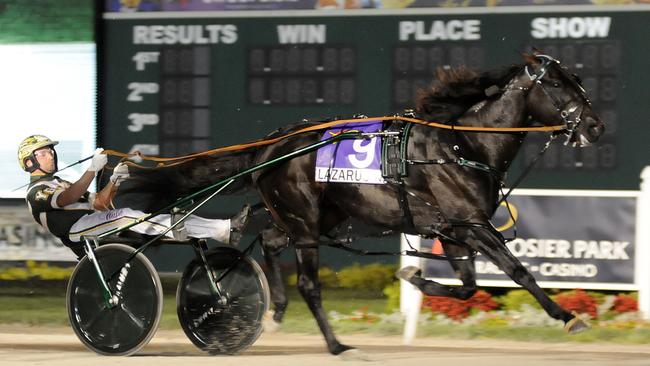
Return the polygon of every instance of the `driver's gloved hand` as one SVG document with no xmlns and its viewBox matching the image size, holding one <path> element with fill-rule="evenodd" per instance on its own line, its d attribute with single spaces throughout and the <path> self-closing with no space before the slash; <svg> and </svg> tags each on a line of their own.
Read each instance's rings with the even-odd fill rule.
<svg viewBox="0 0 650 366">
<path fill-rule="evenodd" d="M 107 164 L 108 158 L 106 154 L 103 154 L 104 149 L 102 148 L 97 148 L 95 151 L 91 161 L 91 165 L 90 166 L 87 170 L 91 172 L 96 172 L 104 168 L 105 165 Z"/>
<path fill-rule="evenodd" d="M 120 163 L 114 168 L 113 173 L 110 178 L 110 180 L 115 186 L 119 186 L 122 182 L 130 177 L 128 166 L 128 165 L 124 163 Z"/>
</svg>

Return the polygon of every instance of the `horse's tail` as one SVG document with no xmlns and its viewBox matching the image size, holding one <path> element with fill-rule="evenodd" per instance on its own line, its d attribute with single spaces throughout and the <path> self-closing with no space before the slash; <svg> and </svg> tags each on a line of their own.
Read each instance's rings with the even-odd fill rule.
<svg viewBox="0 0 650 366">
<path fill-rule="evenodd" d="M 151 212 L 167 206 L 178 199 L 196 192 L 202 189 L 233 176 L 251 166 L 257 150 L 253 148 L 234 152 L 229 152 L 208 156 L 202 156 L 174 165 L 149 169 L 134 167 L 129 167 L 130 177 L 120 188 L 116 200 L 119 207 L 131 207 Z M 225 188 L 220 194 L 234 194 L 243 192 L 252 186 L 252 179 L 250 175 L 244 175 Z M 206 195 L 212 193 L 207 191 Z"/>
</svg>

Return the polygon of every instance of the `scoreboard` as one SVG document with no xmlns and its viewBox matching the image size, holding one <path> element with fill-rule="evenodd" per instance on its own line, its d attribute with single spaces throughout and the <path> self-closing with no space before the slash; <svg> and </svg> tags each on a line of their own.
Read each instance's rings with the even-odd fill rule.
<svg viewBox="0 0 650 366">
<path fill-rule="evenodd" d="M 326 46 L 297 47 L 288 46 L 284 47 L 254 47 L 248 53 L 248 67 L 247 74 L 248 90 L 247 94 L 249 103 L 253 105 L 310 105 L 327 104 L 331 105 L 350 104 L 355 103 L 355 78 L 357 63 L 354 47 L 350 46 Z"/>
<path fill-rule="evenodd" d="M 569 7 L 570 11 L 516 12 L 492 7 L 489 14 L 484 10 L 417 9 L 417 13 L 410 11 L 377 11 L 337 12 L 311 11 L 277 12 L 107 13 L 103 16 L 101 37 L 99 141 L 104 147 L 126 151 L 138 150 L 151 155 L 176 156 L 257 139 L 279 127 L 306 119 L 334 118 L 362 114 L 370 116 L 389 115 L 412 107 L 418 88 L 426 88 L 434 78 L 436 68 L 468 67 L 481 70 L 504 67 L 522 61 L 519 53 L 535 47 L 556 58 L 580 77 L 597 110 L 606 124 L 606 132 L 596 146 L 579 149 L 570 148 L 557 141 L 522 186 L 536 188 L 601 189 L 638 189 L 641 167 L 650 164 L 650 109 L 648 102 L 650 78 L 647 68 L 650 52 L 646 36 L 650 28 L 650 7 Z M 547 136 L 530 133 L 509 176 L 515 176 L 539 151 Z"/>
</svg>

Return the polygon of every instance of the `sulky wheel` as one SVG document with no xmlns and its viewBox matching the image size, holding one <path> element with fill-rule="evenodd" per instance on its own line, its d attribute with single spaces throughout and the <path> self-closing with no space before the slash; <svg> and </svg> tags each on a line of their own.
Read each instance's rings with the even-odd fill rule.
<svg viewBox="0 0 650 366">
<path fill-rule="evenodd" d="M 200 261 L 194 260 L 186 268 L 177 289 L 177 311 L 180 323 L 186 335 L 196 346 L 213 354 L 232 354 L 244 350 L 254 343 L 261 333 L 263 317 L 268 308 L 270 294 L 266 277 L 257 263 L 249 257 L 234 249 L 218 247 L 206 253 L 207 260 L 218 282 L 222 296 L 221 301 L 212 293 L 204 266 Z"/>
<path fill-rule="evenodd" d="M 95 250 L 95 256 L 106 279 L 116 273 L 108 282 L 114 298 L 120 299 L 116 306 L 109 306 L 108 301 L 104 299 L 104 291 L 93 264 L 86 255 L 77 265 L 68 284 L 67 295 L 67 307 L 70 323 L 76 334 L 86 347 L 97 353 L 105 355 L 129 355 L 135 353 L 147 344 L 153 336 L 159 324 L 162 312 L 162 289 L 159 277 L 151 262 L 142 254 L 138 254 L 125 266 L 135 249 L 121 244 L 106 244 Z"/>
</svg>

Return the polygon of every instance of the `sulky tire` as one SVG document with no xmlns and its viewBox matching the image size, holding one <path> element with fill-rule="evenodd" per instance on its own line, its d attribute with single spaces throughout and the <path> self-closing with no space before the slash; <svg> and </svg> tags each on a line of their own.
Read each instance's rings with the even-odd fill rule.
<svg viewBox="0 0 650 366">
<path fill-rule="evenodd" d="M 115 275 L 108 283 L 111 291 L 120 298 L 119 304 L 111 309 L 104 298 L 104 292 L 92 262 L 85 256 L 77 265 L 68 284 L 66 302 L 70 324 L 78 337 L 85 346 L 96 353 L 104 355 L 126 356 L 137 352 L 150 341 L 158 327 L 162 312 L 162 286 L 158 275 L 152 264 L 143 254 L 139 253 L 129 263 L 128 271 L 121 273 L 126 276 Z M 120 244 L 105 244 L 96 250 L 95 255 L 105 278 L 121 271 L 135 250 L 128 246 Z"/>
<path fill-rule="evenodd" d="M 261 334 L 264 315 L 269 306 L 269 288 L 265 275 L 257 263 L 251 258 L 232 248 L 218 247 L 206 253 L 207 260 L 215 276 L 219 281 L 220 288 L 225 298 L 225 302 L 219 302 L 211 292 L 206 272 L 202 263 L 196 260 L 192 261 L 186 268 L 177 289 L 177 312 L 180 323 L 186 335 L 199 348 L 213 354 L 234 354 L 251 346 Z"/>
</svg>

